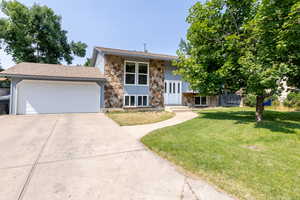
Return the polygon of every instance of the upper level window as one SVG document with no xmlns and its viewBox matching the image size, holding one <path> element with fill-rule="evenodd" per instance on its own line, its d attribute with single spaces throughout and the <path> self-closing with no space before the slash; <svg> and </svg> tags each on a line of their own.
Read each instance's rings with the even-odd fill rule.
<svg viewBox="0 0 300 200">
<path fill-rule="evenodd" d="M 125 65 L 125 84 L 135 84 L 136 80 L 136 72 L 135 74 L 136 67 L 135 63 L 130 62 L 126 62 Z"/>
<path fill-rule="evenodd" d="M 142 63 L 138 63 L 138 84 L 141 85 L 147 85 L 148 83 L 148 64 Z"/>
<path fill-rule="evenodd" d="M 148 85 L 149 73 L 149 63 L 137 62 L 126 61 L 125 64 L 125 70 L 124 76 L 125 84 L 128 85 Z"/>
</svg>

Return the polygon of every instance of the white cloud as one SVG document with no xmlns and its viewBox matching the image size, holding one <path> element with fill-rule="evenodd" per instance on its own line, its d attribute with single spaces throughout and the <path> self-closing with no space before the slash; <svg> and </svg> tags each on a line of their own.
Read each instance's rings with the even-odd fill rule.
<svg viewBox="0 0 300 200">
<path fill-rule="evenodd" d="M 0 52 L 0 66 L 1 66 L 5 69 L 6 69 L 13 66 L 14 65 L 16 64 L 13 61 L 11 56 L 5 53 L 3 49 L 1 49 Z"/>
</svg>

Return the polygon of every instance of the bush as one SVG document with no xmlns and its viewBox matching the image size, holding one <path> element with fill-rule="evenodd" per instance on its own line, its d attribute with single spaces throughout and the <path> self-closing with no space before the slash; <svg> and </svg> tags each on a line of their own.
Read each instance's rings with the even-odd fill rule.
<svg viewBox="0 0 300 200">
<path fill-rule="evenodd" d="M 247 94 L 244 98 L 244 105 L 251 107 L 255 107 L 256 105 L 256 96 L 251 94 Z"/>
<path fill-rule="evenodd" d="M 291 92 L 291 94 L 290 92 L 284 102 L 284 105 L 288 107 L 299 109 L 300 109 L 300 93 L 298 92 Z"/>
<path fill-rule="evenodd" d="M 251 107 L 255 107 L 256 105 L 256 96 L 252 94 L 248 94 L 244 99 L 244 105 Z M 281 103 L 278 101 L 278 97 L 275 95 L 270 97 L 269 97 L 264 100 L 264 102 L 265 102 L 271 99 L 272 100 L 272 104 L 273 106 L 277 106 Z"/>
</svg>

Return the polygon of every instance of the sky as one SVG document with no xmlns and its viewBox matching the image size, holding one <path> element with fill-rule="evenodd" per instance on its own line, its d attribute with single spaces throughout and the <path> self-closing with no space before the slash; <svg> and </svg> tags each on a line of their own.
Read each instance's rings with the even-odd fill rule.
<svg viewBox="0 0 300 200">
<path fill-rule="evenodd" d="M 132 50 L 143 50 L 145 42 L 147 45 L 147 50 L 151 52 L 175 55 L 180 39 L 185 37 L 188 25 L 185 21 L 188 14 L 188 10 L 197 0 L 18 0 L 27 6 L 31 6 L 35 3 L 42 5 L 46 5 L 54 10 L 54 12 L 62 17 L 62 25 L 63 29 L 68 31 L 68 39 L 70 40 L 85 42 L 88 46 L 86 57 L 91 57 L 93 46 L 99 46 Z M 3 50 L 0 50 L 0 60 L 2 68 L 7 68 L 14 65 L 11 56 L 7 55 Z M 75 58 L 72 65 L 83 64 L 86 59 L 80 58 Z M 0 12 L 0 17 L 3 17 L 3 13 Z"/>
</svg>

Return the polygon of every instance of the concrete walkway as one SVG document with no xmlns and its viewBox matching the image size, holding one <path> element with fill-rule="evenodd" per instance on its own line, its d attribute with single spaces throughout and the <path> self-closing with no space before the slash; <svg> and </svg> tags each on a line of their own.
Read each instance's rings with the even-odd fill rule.
<svg viewBox="0 0 300 200">
<path fill-rule="evenodd" d="M 182 192 L 179 199 L 184 200 L 191 199 L 198 200 L 233 200 L 234 198 L 228 195 L 223 192 L 217 190 L 216 188 L 204 181 L 199 179 L 200 178 L 195 179 L 191 177 L 186 175 L 183 173 L 176 170 L 177 174 L 183 177 L 184 181 L 182 188 Z M 152 131 L 169 126 L 172 126 L 192 119 L 198 116 L 195 112 L 189 111 L 185 112 L 176 112 L 176 115 L 172 118 L 168 120 L 156 123 L 143 125 L 131 126 L 122 126 L 125 132 L 127 132 L 138 140 Z M 160 158 L 160 162 L 170 165 L 170 169 L 172 168 L 174 171 L 174 166 L 170 163 L 164 159 Z M 152 154 L 156 154 L 153 151 Z"/>
<path fill-rule="evenodd" d="M 172 118 L 168 120 L 156 123 L 143 125 L 131 126 L 124 126 L 120 127 L 122 128 L 130 134 L 137 139 L 140 139 L 145 135 L 154 130 L 169 126 L 172 126 L 194 118 L 198 116 L 196 113 L 192 112 L 176 112 L 176 115 Z"/>
</svg>

